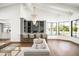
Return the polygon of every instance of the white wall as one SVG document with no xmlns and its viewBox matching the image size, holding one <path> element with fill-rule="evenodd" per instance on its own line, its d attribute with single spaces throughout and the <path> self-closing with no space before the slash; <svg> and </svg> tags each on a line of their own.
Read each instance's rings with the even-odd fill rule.
<svg viewBox="0 0 79 59">
<path fill-rule="evenodd" d="M 20 18 L 19 20 L 20 16 L 20 5 L 19 4 L 15 4 L 13 5 L 1 8 L 0 9 L 0 19 L 8 20 L 6 21 L 10 24 L 11 28 L 11 41 L 20 41 Z"/>
<path fill-rule="evenodd" d="M 20 16 L 21 18 L 25 18 L 26 20 L 30 20 L 31 12 L 23 5 L 25 4 L 20 4 Z"/>
</svg>

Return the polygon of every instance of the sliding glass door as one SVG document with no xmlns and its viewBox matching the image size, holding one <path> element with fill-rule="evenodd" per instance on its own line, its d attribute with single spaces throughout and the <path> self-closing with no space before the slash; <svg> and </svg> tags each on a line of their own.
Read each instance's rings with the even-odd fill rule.
<svg viewBox="0 0 79 59">
<path fill-rule="evenodd" d="M 54 22 L 51 22 L 47 23 L 48 27 L 47 25 L 48 35 L 56 35 L 57 33 L 57 23 Z"/>
<path fill-rule="evenodd" d="M 72 21 L 72 36 L 75 37 L 79 37 L 79 20 L 76 20 Z"/>
<path fill-rule="evenodd" d="M 70 22 L 59 22 L 58 27 L 58 31 L 60 36 L 61 35 L 70 36 Z"/>
<path fill-rule="evenodd" d="M 79 20 L 77 20 L 77 36 L 79 39 Z"/>
<path fill-rule="evenodd" d="M 79 20 L 73 20 L 73 21 L 64 21 L 64 22 L 58 22 L 58 23 L 57 22 L 49 22 L 49 23 L 47 23 L 47 33 L 48 33 L 48 35 L 57 35 L 57 33 L 58 33 L 58 35 L 64 35 L 64 36 L 72 36 L 72 37 L 76 37 L 79 38 Z M 57 24 L 58 24 L 58 27 L 57 27 Z M 57 29 L 58 28 L 58 30 Z M 58 31 L 58 32 L 57 32 Z"/>
</svg>

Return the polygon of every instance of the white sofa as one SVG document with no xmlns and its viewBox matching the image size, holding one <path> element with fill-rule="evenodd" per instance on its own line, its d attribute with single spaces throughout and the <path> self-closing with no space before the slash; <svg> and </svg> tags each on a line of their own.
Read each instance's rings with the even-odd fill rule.
<svg viewBox="0 0 79 59">
<path fill-rule="evenodd" d="M 44 44 L 45 44 L 45 48 L 43 49 L 39 48 L 38 50 L 38 48 L 34 48 L 34 46 L 33 46 L 29 48 L 24 51 L 24 56 L 49 56 L 50 55 L 50 51 L 46 42 L 45 39 L 42 39 Z M 35 41 L 34 44 L 32 45 L 35 45 Z M 34 41 L 36 40 L 35 38 Z"/>
</svg>

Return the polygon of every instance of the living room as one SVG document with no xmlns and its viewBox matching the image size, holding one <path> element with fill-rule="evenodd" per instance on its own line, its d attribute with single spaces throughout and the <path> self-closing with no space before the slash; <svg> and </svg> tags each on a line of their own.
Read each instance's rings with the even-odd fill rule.
<svg viewBox="0 0 79 59">
<path fill-rule="evenodd" d="M 0 3 L 0 55 L 5 56 L 78 56 L 79 54 L 78 49 L 79 51 L 79 4 L 77 3 Z"/>
</svg>

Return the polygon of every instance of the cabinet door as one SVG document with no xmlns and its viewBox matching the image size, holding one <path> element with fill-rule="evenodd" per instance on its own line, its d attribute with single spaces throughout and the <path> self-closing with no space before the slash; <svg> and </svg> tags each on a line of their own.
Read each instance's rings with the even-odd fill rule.
<svg viewBox="0 0 79 59">
<path fill-rule="evenodd" d="M 40 33 L 44 33 L 44 21 L 40 21 Z"/>
<path fill-rule="evenodd" d="M 28 21 L 24 20 L 24 32 L 27 33 L 27 22 Z"/>
<path fill-rule="evenodd" d="M 32 23 L 32 33 L 38 33 L 39 31 L 39 22 L 37 21 L 35 25 Z"/>
<path fill-rule="evenodd" d="M 29 21 L 28 22 L 28 33 L 31 33 L 31 23 L 33 22 Z"/>
</svg>

